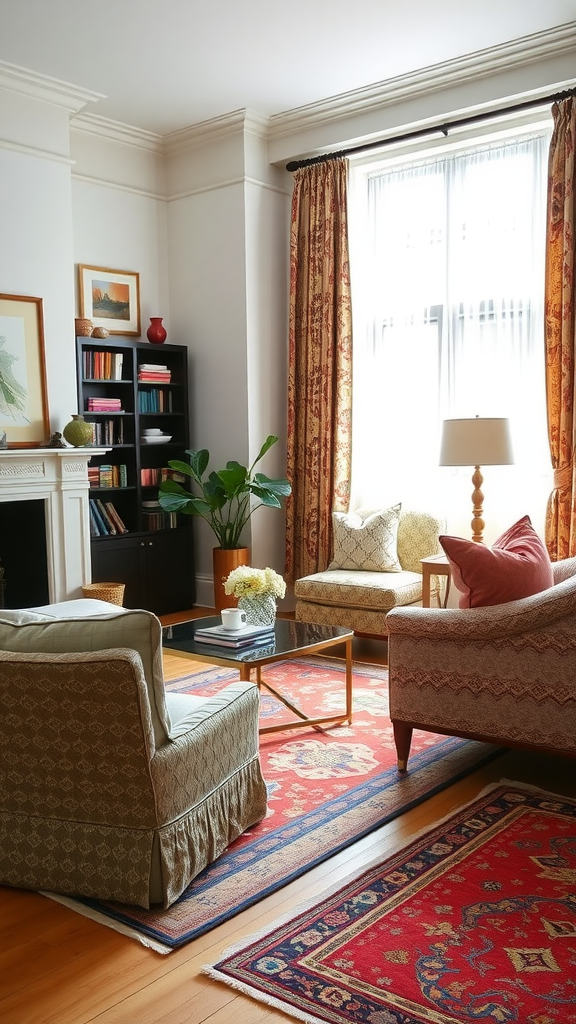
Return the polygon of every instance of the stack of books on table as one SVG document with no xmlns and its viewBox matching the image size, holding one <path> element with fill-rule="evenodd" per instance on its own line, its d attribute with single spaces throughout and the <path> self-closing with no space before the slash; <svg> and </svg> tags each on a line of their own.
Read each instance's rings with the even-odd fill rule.
<svg viewBox="0 0 576 1024">
<path fill-rule="evenodd" d="M 258 626 L 248 625 L 232 630 L 220 624 L 215 626 L 196 629 L 194 636 L 195 642 L 233 649 L 239 649 L 247 647 L 268 646 L 274 641 L 275 635 L 274 625 L 262 625 Z"/>
</svg>

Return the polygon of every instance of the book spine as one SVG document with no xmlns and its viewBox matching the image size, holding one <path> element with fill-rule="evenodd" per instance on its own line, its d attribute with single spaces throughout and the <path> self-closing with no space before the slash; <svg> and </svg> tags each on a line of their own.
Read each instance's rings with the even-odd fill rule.
<svg viewBox="0 0 576 1024">
<path fill-rule="evenodd" d="M 99 499 L 95 499 L 97 506 L 105 525 L 106 525 L 109 534 L 116 535 L 116 528 L 110 519 L 107 512 L 103 502 Z"/>
<path fill-rule="evenodd" d="M 108 513 L 109 517 L 114 523 L 116 527 L 116 531 L 119 533 L 128 533 L 128 530 L 112 502 L 105 503 L 105 507 Z"/>
<path fill-rule="evenodd" d="M 93 515 L 98 527 L 99 533 L 102 536 L 106 536 L 110 533 L 106 526 L 98 508 L 96 503 L 96 499 L 89 499 L 90 505 L 93 512 Z"/>
<path fill-rule="evenodd" d="M 90 530 L 91 536 L 100 536 L 100 531 L 94 513 L 91 502 L 90 503 L 89 511 L 90 523 Z"/>
</svg>

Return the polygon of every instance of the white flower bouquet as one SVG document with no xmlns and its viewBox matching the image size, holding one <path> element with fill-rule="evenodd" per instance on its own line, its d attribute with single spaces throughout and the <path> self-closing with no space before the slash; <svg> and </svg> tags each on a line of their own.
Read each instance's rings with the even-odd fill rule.
<svg viewBox="0 0 576 1024">
<path fill-rule="evenodd" d="M 246 597 L 254 597 L 268 594 L 276 598 L 284 598 L 286 589 L 286 584 L 283 578 L 271 568 L 260 569 L 242 565 L 230 572 L 224 584 L 225 593 L 239 598 Z"/>
</svg>

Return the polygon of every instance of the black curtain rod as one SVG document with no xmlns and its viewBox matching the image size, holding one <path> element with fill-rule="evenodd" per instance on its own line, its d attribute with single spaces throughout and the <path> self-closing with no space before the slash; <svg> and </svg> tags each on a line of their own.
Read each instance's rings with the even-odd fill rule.
<svg viewBox="0 0 576 1024">
<path fill-rule="evenodd" d="M 487 120 L 502 115 L 519 112 L 563 100 L 576 95 L 576 89 L 571 89 L 544 97 L 473 115 L 431 127 L 419 129 L 392 137 L 327 154 L 298 161 L 289 162 L 286 166 L 286 170 L 292 172 L 302 168 L 355 154 L 383 148 L 388 145 L 437 133 L 442 133 L 446 138 L 450 130 Z"/>
</svg>

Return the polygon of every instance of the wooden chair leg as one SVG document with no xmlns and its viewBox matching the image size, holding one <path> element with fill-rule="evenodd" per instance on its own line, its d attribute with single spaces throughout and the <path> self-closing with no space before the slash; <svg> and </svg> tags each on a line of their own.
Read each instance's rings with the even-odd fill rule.
<svg viewBox="0 0 576 1024">
<path fill-rule="evenodd" d="M 397 766 L 399 771 L 403 772 L 407 771 L 407 764 L 410 751 L 413 729 L 411 726 L 403 722 L 399 722 L 393 721 L 394 738 L 397 754 Z"/>
</svg>

